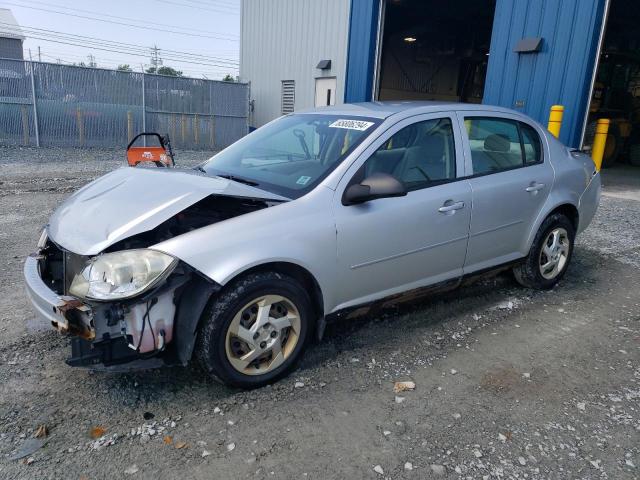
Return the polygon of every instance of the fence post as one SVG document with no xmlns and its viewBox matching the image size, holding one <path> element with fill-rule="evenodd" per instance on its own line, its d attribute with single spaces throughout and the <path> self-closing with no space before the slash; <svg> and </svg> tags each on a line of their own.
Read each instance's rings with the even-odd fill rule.
<svg viewBox="0 0 640 480">
<path fill-rule="evenodd" d="M 36 146 L 40 148 L 39 127 L 38 116 L 36 100 L 35 81 L 35 71 L 33 63 L 34 62 L 30 62 L 31 80 L 31 85 L 32 101 L 33 109 L 34 129 L 36 141 Z"/>
<path fill-rule="evenodd" d="M 134 135 L 133 130 L 133 114 L 130 110 L 128 111 L 127 112 L 127 127 L 128 141 L 129 143 L 132 139 Z"/>
<path fill-rule="evenodd" d="M 176 119 L 175 115 L 171 114 L 169 116 L 169 126 L 171 138 L 175 141 L 177 141 L 176 128 Z"/>
<path fill-rule="evenodd" d="M 144 71 L 143 70 L 142 77 L 142 131 L 146 133 L 146 106 L 145 75 Z M 147 147 L 146 137 L 145 135 L 143 138 L 143 146 Z"/>
<path fill-rule="evenodd" d="M 212 115 L 210 119 L 210 138 L 211 148 L 215 150 L 215 116 Z"/>
<path fill-rule="evenodd" d="M 182 114 L 180 118 L 181 122 L 181 140 L 184 147 L 186 140 L 186 115 Z"/>
<path fill-rule="evenodd" d="M 28 110 L 26 105 L 22 105 L 21 108 L 22 125 L 23 133 L 23 144 L 28 146 L 29 144 L 29 127 Z"/>
<path fill-rule="evenodd" d="M 199 145 L 199 118 L 198 114 L 194 114 L 194 139 L 195 145 Z"/>
<path fill-rule="evenodd" d="M 78 131 L 79 139 L 79 143 L 80 147 L 84 146 L 84 135 L 85 137 L 83 118 L 82 111 L 80 107 L 78 107 L 76 111 L 76 119 Z"/>
</svg>

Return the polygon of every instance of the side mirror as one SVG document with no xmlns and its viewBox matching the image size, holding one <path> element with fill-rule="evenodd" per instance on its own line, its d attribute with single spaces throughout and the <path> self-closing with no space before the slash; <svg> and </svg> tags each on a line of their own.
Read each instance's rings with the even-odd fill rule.
<svg viewBox="0 0 640 480">
<path fill-rule="evenodd" d="M 373 200 L 383 198 L 405 196 L 407 191 L 403 183 L 393 176 L 385 173 L 374 173 L 358 184 L 354 184 L 348 187 L 344 192 L 342 201 L 343 205 L 352 205 L 359 204 Z"/>
</svg>

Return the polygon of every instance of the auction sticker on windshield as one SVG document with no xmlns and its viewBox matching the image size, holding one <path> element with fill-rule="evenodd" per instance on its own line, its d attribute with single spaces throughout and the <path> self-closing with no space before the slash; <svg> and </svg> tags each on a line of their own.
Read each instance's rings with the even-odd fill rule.
<svg viewBox="0 0 640 480">
<path fill-rule="evenodd" d="M 349 129 L 353 130 L 364 131 L 371 127 L 375 123 L 371 122 L 358 120 L 346 119 L 338 119 L 329 125 L 330 128 L 338 128 Z"/>
</svg>

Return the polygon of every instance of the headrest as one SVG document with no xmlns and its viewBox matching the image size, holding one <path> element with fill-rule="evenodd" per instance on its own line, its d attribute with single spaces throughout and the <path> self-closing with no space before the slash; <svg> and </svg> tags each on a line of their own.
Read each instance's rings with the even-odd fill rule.
<svg viewBox="0 0 640 480">
<path fill-rule="evenodd" d="M 485 140 L 484 144 L 484 148 L 486 151 L 501 152 L 509 152 L 511 148 L 511 143 L 507 136 L 500 134 L 493 134 L 488 136 Z"/>
</svg>

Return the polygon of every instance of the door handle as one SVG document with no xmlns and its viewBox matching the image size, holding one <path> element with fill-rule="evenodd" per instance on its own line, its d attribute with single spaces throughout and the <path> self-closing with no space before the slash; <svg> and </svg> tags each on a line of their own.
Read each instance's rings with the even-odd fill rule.
<svg viewBox="0 0 640 480">
<path fill-rule="evenodd" d="M 456 202 L 450 203 L 452 201 L 447 201 L 443 206 L 438 209 L 439 212 L 444 213 L 452 212 L 456 210 L 462 209 L 465 205 L 463 201 Z"/>
<path fill-rule="evenodd" d="M 533 182 L 525 189 L 528 192 L 536 192 L 544 188 L 545 186 L 545 184 Z"/>
</svg>

